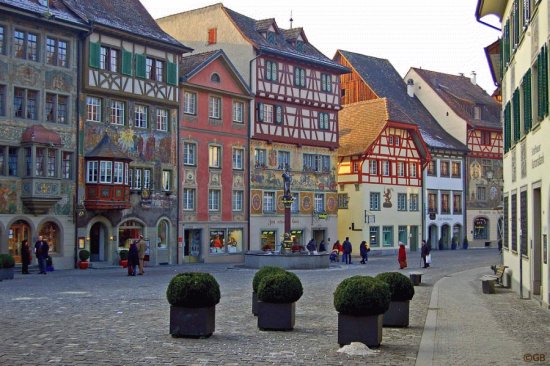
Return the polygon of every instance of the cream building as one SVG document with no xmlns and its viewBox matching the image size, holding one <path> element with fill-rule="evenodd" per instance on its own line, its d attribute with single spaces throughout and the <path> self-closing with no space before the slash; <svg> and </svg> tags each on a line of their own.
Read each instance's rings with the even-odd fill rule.
<svg viewBox="0 0 550 366">
<path fill-rule="evenodd" d="M 484 17 L 491 14 L 500 17 L 502 36 L 501 44 L 502 98 L 505 136 L 504 141 L 504 207 L 503 257 L 504 265 L 508 266 L 512 274 L 512 287 L 524 297 L 533 297 L 546 307 L 550 302 L 550 276 L 548 262 L 548 231 L 550 224 L 550 178 L 548 174 L 550 163 L 545 157 L 550 155 L 550 146 L 548 138 L 550 134 L 548 95 L 548 73 L 549 1 L 501 1 L 479 0 L 475 15 L 482 24 Z"/>
</svg>

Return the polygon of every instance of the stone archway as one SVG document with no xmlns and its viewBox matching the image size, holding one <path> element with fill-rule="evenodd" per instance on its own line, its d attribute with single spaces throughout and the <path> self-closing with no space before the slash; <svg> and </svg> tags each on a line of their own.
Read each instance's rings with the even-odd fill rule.
<svg viewBox="0 0 550 366">
<path fill-rule="evenodd" d="M 11 224 L 8 229 L 8 251 L 14 258 L 17 263 L 21 263 L 21 242 L 25 239 L 29 241 L 29 244 L 32 249 L 34 244 L 32 240 L 31 226 L 26 220 L 20 219 Z"/>
<path fill-rule="evenodd" d="M 445 224 L 441 226 L 441 238 L 439 243 L 439 249 L 448 249 L 450 248 L 451 234 L 451 229 L 449 224 Z"/>
<path fill-rule="evenodd" d="M 438 249 L 438 243 L 439 239 L 438 228 L 436 224 L 431 224 L 429 227 L 428 234 L 428 238 L 427 242 L 433 250 L 434 249 Z"/>
</svg>

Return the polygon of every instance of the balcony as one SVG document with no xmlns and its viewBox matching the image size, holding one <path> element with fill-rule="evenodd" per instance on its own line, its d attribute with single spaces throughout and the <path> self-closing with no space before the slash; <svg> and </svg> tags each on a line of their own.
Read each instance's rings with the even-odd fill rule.
<svg viewBox="0 0 550 366">
<path fill-rule="evenodd" d="M 128 186 L 107 184 L 86 184 L 86 197 L 84 203 L 86 210 L 93 210 L 97 211 L 102 210 L 114 210 L 127 209 L 131 207 L 130 196 L 130 189 Z"/>
<path fill-rule="evenodd" d="M 46 214 L 57 202 L 61 200 L 61 179 L 47 179 L 34 177 L 22 178 L 22 186 L 21 199 L 25 207 L 33 214 Z"/>
</svg>

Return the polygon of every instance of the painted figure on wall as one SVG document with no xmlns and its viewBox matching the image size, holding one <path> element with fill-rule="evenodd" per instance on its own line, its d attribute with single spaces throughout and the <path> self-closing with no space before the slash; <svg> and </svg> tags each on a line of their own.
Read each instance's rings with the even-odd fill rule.
<svg viewBox="0 0 550 366">
<path fill-rule="evenodd" d="M 391 200 L 392 196 L 391 192 L 392 190 L 391 188 L 387 188 L 384 192 L 384 200 L 383 207 L 386 208 L 391 208 L 392 206 Z"/>
</svg>

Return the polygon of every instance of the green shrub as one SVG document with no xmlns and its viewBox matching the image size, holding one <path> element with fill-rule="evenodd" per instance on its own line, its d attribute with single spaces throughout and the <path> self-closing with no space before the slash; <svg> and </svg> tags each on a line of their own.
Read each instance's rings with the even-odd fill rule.
<svg viewBox="0 0 550 366">
<path fill-rule="evenodd" d="M 13 268 L 15 265 L 15 261 L 12 255 L 8 254 L 0 254 L 0 268 Z"/>
<path fill-rule="evenodd" d="M 88 260 L 90 256 L 90 252 L 87 250 L 83 249 L 79 251 L 79 259 L 82 261 L 86 261 Z"/>
<path fill-rule="evenodd" d="M 275 303 L 292 303 L 299 300 L 303 293 L 303 288 L 300 279 L 293 273 L 286 271 L 278 271 L 265 276 L 261 280 L 258 286 L 258 299 L 264 302 Z"/>
<path fill-rule="evenodd" d="M 166 292 L 167 300 L 172 306 L 176 306 L 192 308 L 209 307 L 213 306 L 219 303 L 220 299 L 220 293 L 219 284 L 213 276 L 207 273 L 189 272 L 180 273 L 173 277 L 169 284 Z"/>
<path fill-rule="evenodd" d="M 377 315 L 382 314 L 388 310 L 390 302 L 391 294 L 389 287 L 386 283 L 372 277 L 366 276 L 353 276 L 342 281 L 337 287 L 334 293 L 334 305 L 337 311 L 343 314 L 361 316 Z"/>
<path fill-rule="evenodd" d="M 284 269 L 280 268 L 281 267 L 269 266 L 264 266 L 256 272 L 252 282 L 253 292 L 258 292 L 258 287 L 261 280 L 267 275 L 278 272 L 284 272 Z"/>
<path fill-rule="evenodd" d="M 411 280 L 406 276 L 398 272 L 385 272 L 377 275 L 375 278 L 380 280 L 388 284 L 390 289 L 391 295 L 391 301 L 407 301 L 412 299 L 415 293 L 413 284 Z"/>
<path fill-rule="evenodd" d="M 121 260 L 126 260 L 128 259 L 128 255 L 129 251 L 125 249 L 119 251 L 119 256 Z"/>
</svg>

